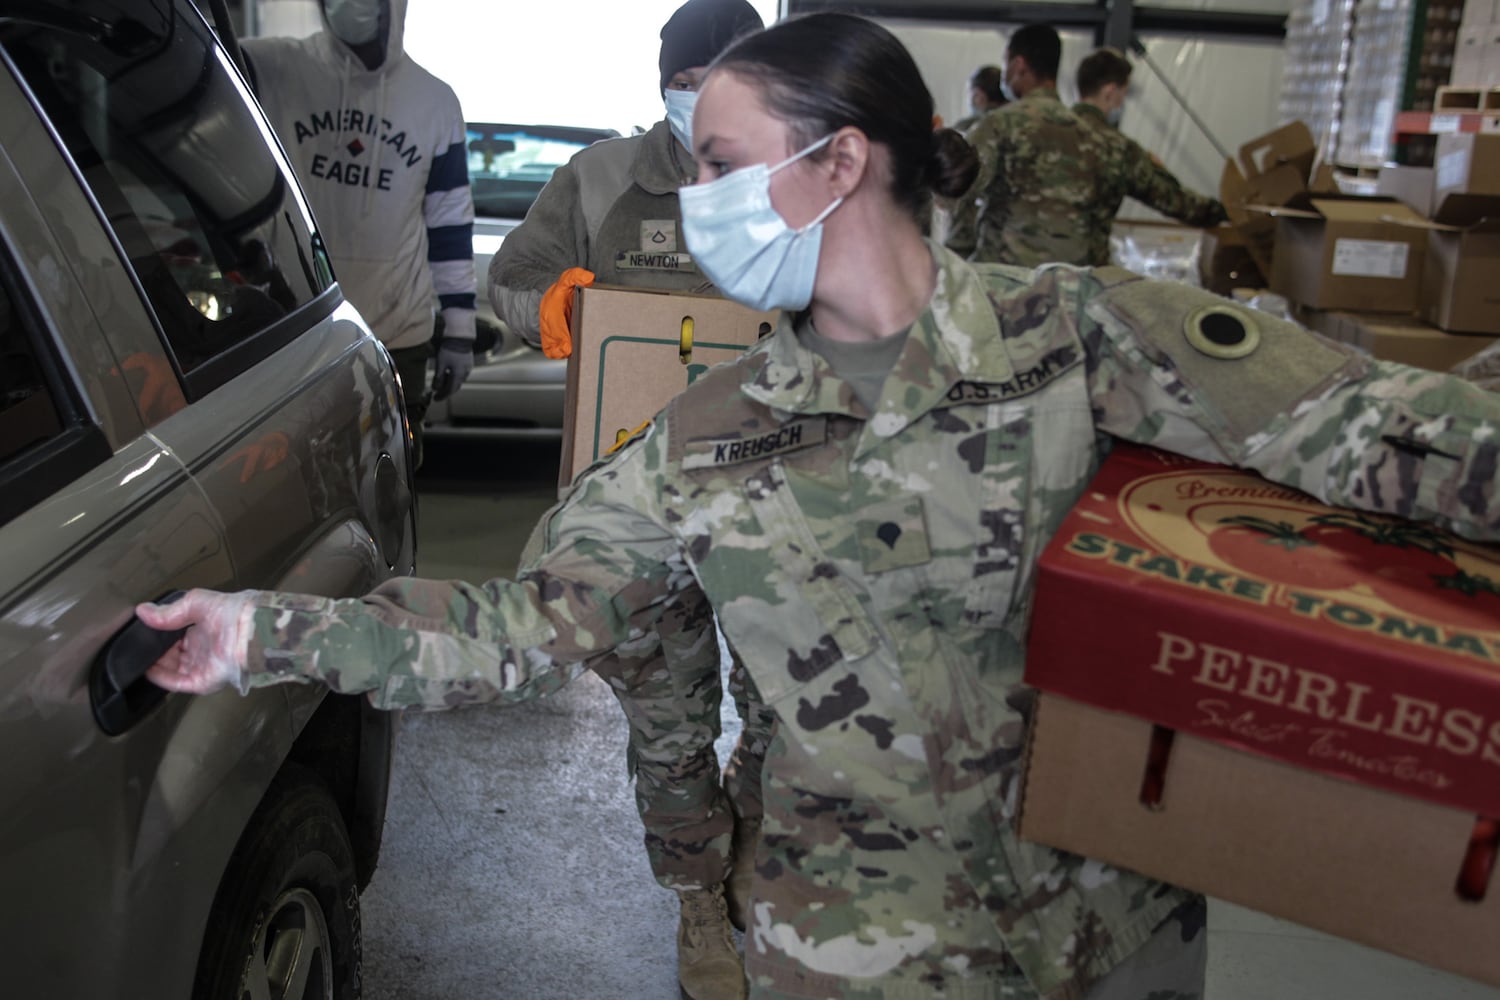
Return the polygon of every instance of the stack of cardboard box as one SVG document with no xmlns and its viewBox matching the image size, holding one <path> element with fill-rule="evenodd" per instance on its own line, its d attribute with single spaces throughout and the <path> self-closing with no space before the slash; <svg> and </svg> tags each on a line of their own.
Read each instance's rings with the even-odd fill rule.
<svg viewBox="0 0 1500 1000">
<path fill-rule="evenodd" d="M 1234 288 L 1263 286 L 1265 277 L 1271 275 L 1276 231 L 1276 221 L 1257 209 L 1262 206 L 1283 206 L 1311 191 L 1335 191 L 1331 172 L 1325 167 L 1316 167 L 1316 145 L 1304 122 L 1293 121 L 1242 146 L 1238 159 L 1227 159 L 1220 179 L 1220 197 L 1231 223 L 1208 233 L 1201 259 L 1203 286 L 1226 295 Z"/>
<path fill-rule="evenodd" d="M 1227 162 L 1220 193 L 1231 219 L 1232 239 L 1239 240 L 1266 278 L 1266 287 L 1290 300 L 1303 324 L 1327 336 L 1354 344 L 1380 358 L 1445 371 L 1500 337 L 1500 163 L 1500 134 L 1451 133 L 1439 136 L 1435 166 L 1383 168 L 1372 196 L 1340 194 L 1330 172 L 1314 169 L 1315 146 L 1307 129 L 1294 122 L 1243 147 L 1239 162 Z M 1205 286 L 1225 293 L 1215 257 L 1205 252 Z"/>
</svg>

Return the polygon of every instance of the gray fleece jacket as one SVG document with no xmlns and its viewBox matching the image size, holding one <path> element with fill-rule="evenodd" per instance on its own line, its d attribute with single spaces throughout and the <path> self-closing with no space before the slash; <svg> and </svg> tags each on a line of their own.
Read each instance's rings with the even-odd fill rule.
<svg viewBox="0 0 1500 1000">
<path fill-rule="evenodd" d="M 642 135 L 603 140 L 580 151 L 552 175 L 520 226 L 508 234 L 489 266 L 487 290 L 496 313 L 511 329 L 536 346 L 540 343 L 538 310 L 542 294 L 568 267 L 579 266 L 594 272 L 598 284 L 668 290 L 711 291 L 711 284 L 695 267 L 682 239 L 677 189 L 696 180 L 696 168 L 689 154 L 673 136 L 664 120 Z"/>
</svg>

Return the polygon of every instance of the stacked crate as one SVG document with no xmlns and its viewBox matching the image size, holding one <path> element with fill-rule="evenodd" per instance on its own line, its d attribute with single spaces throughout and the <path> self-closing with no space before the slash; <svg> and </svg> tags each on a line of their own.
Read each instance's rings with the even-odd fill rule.
<svg viewBox="0 0 1500 1000">
<path fill-rule="evenodd" d="M 1294 9 L 1288 16 L 1285 45 L 1284 73 L 1279 105 L 1281 122 L 1303 121 L 1326 154 L 1337 148 L 1342 110 L 1344 82 L 1349 64 L 1355 0 L 1318 0 Z"/>
<path fill-rule="evenodd" d="M 1407 70 L 1404 110 L 1428 111 L 1435 108 L 1434 99 L 1438 89 L 1449 83 L 1454 67 L 1466 7 L 1465 0 L 1426 0 L 1424 15 L 1414 25 L 1415 34 Z M 1469 0 L 1468 7 L 1480 8 L 1479 0 Z M 1489 6 L 1492 0 L 1484 0 L 1484 6 Z"/>
<path fill-rule="evenodd" d="M 1432 111 L 1437 91 L 1449 83 L 1460 41 L 1465 8 L 1464 0 L 1359 0 L 1354 10 L 1349 66 L 1341 98 L 1338 138 L 1333 159 L 1338 165 L 1357 168 L 1375 168 L 1392 158 L 1396 116 L 1399 111 Z M 1402 151 L 1406 163 L 1430 162 L 1431 150 L 1421 143 Z M 1482 0 L 1469 0 L 1470 7 Z"/>
<path fill-rule="evenodd" d="M 1500 103 L 1493 91 L 1500 90 L 1500 0 L 1468 0 L 1463 9 L 1450 83 L 1456 87 L 1473 88 L 1481 92 L 1481 96 L 1475 101 L 1477 110 L 1500 109 Z"/>
<path fill-rule="evenodd" d="M 1402 99 L 1401 84 L 1405 74 L 1415 5 L 1413 0 L 1360 0 L 1355 11 L 1350 63 L 1344 94 L 1340 135 L 1334 158 L 1339 165 L 1351 167 L 1378 167 L 1390 157 L 1395 115 Z"/>
</svg>

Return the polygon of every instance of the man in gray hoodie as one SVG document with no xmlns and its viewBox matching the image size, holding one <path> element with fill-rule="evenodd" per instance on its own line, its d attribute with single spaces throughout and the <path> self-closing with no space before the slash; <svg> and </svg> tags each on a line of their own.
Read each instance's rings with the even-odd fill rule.
<svg viewBox="0 0 1500 1000">
<path fill-rule="evenodd" d="M 456 390 L 473 368 L 476 287 L 472 258 L 473 206 L 467 169 L 466 124 L 452 88 L 412 60 L 402 47 L 407 0 L 319 0 L 324 29 L 308 38 L 255 38 L 242 43 L 255 91 L 307 194 L 343 292 L 390 351 L 400 376 L 413 438 L 413 466 L 421 462 L 421 422 L 427 406 L 427 364 L 432 357 L 435 297 L 444 323 L 434 388 L 439 398 Z"/>
</svg>

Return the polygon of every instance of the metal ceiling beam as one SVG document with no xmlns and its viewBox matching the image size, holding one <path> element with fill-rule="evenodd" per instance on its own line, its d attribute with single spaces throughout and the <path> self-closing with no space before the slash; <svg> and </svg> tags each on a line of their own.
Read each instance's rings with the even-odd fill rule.
<svg viewBox="0 0 1500 1000">
<path fill-rule="evenodd" d="M 1136 33 L 1247 36 L 1281 41 L 1286 35 L 1286 15 L 1279 15 L 1240 11 L 1224 11 L 1138 6 L 1133 9 Z"/>
<path fill-rule="evenodd" d="M 1021 0 L 872 0 L 787 0 L 789 15 L 826 11 L 841 11 L 882 18 L 984 27 L 999 24 L 1047 23 L 1057 28 L 1093 28 L 1097 44 L 1128 48 L 1132 34 L 1182 34 L 1207 37 L 1256 38 L 1279 41 L 1285 37 L 1285 15 L 1243 11 L 1136 6 L 1132 0 L 1101 0 L 1097 3 L 1056 3 Z"/>
<path fill-rule="evenodd" d="M 789 14 L 794 15 L 827 11 L 837 11 L 882 18 L 947 23 L 957 22 L 977 26 L 987 26 L 999 23 L 1020 23 L 1045 22 L 1058 27 L 1093 27 L 1104 23 L 1106 11 L 1099 4 L 1034 2 L 1023 0 L 937 0 L 933 2 L 850 2 L 846 0 L 789 0 Z"/>
</svg>

